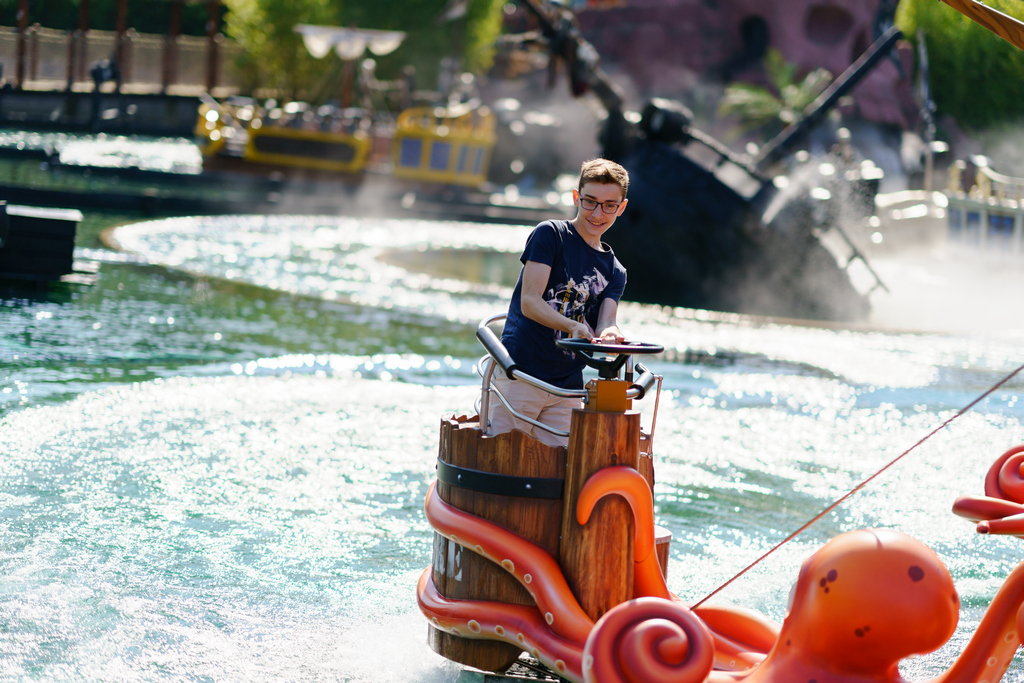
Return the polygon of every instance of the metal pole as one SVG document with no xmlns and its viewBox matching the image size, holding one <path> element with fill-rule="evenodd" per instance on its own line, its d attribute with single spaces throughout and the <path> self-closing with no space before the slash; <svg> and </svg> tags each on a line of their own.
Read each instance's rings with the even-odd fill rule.
<svg viewBox="0 0 1024 683">
<path fill-rule="evenodd" d="M 930 142 L 926 142 L 925 165 L 923 183 L 923 189 L 927 192 L 931 192 L 933 187 L 934 159 L 934 154 Z"/>
<path fill-rule="evenodd" d="M 1012 243 L 1011 252 L 1016 254 L 1021 252 L 1024 244 L 1024 209 L 1018 199 L 1017 209 L 1015 214 L 1014 229 Z"/>
<path fill-rule="evenodd" d="M 181 30 L 181 16 L 183 0 L 173 0 L 171 6 L 171 14 L 168 34 L 165 38 L 163 54 L 162 85 L 162 92 L 166 94 L 169 87 L 176 81 L 177 71 L 177 43 Z"/>
<path fill-rule="evenodd" d="M 351 104 L 352 100 L 353 82 L 354 78 L 355 60 L 349 59 L 343 60 L 342 82 L 341 105 L 342 109 L 347 109 Z"/>
<path fill-rule="evenodd" d="M 86 79 L 87 38 L 89 29 L 90 0 L 81 0 L 79 11 L 79 26 L 76 38 L 75 73 L 73 78 L 77 81 L 82 81 Z"/>
<path fill-rule="evenodd" d="M 219 16 L 220 0 L 208 0 L 208 10 L 209 18 L 206 26 L 207 30 L 207 63 L 206 86 L 207 92 L 211 92 L 216 87 L 218 79 L 218 56 Z"/>
<path fill-rule="evenodd" d="M 38 80 L 39 48 L 39 38 L 40 24 L 36 23 L 31 28 L 29 51 L 29 81 L 34 81 Z"/>
<path fill-rule="evenodd" d="M 71 92 L 74 81 L 75 55 L 78 31 L 74 30 L 68 32 L 67 41 L 66 79 L 66 91 Z"/>
<path fill-rule="evenodd" d="M 116 27 L 115 50 L 114 60 L 117 70 L 117 90 L 119 93 L 125 66 L 125 35 L 127 28 L 127 0 L 118 0 L 116 18 Z"/>
<path fill-rule="evenodd" d="M 28 0 L 19 0 L 19 6 L 17 14 L 17 22 L 18 34 L 16 52 L 16 88 L 21 90 L 24 86 L 25 80 L 25 68 L 26 32 L 28 27 L 29 11 Z"/>
</svg>

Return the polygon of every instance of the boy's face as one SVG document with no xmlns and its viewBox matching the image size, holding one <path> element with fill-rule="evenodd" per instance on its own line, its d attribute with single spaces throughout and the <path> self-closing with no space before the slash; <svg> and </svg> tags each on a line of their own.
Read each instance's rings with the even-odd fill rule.
<svg viewBox="0 0 1024 683">
<path fill-rule="evenodd" d="M 619 215 L 621 215 L 628 201 L 623 198 L 621 188 L 614 183 L 597 183 L 591 182 L 585 184 L 582 188 L 573 190 L 574 205 L 579 209 L 574 223 L 581 235 L 591 246 L 599 247 L 602 235 L 610 229 Z"/>
</svg>

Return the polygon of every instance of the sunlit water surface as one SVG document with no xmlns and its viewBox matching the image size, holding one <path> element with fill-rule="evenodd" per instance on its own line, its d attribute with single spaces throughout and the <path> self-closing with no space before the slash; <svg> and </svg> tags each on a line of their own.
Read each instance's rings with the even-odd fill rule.
<svg viewBox="0 0 1024 683">
<path fill-rule="evenodd" d="M 223 217 L 156 221 L 119 228 L 113 238 L 136 256 L 79 252 L 102 262 L 98 284 L 63 299 L 8 299 L 0 315 L 0 411 L 0 558 L 0 678 L 11 680 L 454 681 L 458 670 L 425 647 L 425 621 L 415 608 L 414 581 L 429 561 L 431 535 L 421 505 L 433 475 L 439 417 L 447 411 L 471 411 L 475 400 L 473 324 L 504 307 L 527 229 L 500 226 L 326 218 Z M 1024 362 L 1019 331 L 977 336 L 834 330 L 627 304 L 619 317 L 631 337 L 659 342 L 669 351 L 651 364 L 666 377 L 655 432 L 657 521 L 674 533 L 669 588 L 694 603 Z M 1020 440 L 1024 382 L 1017 377 L 915 451 L 849 501 L 714 598 L 783 618 L 787 593 L 803 559 L 836 533 L 865 526 L 896 528 L 931 545 L 950 569 L 964 604 L 958 630 L 947 647 L 902 666 L 905 676 L 919 681 L 945 670 L 965 644 L 1001 581 L 1024 555 L 1021 539 L 982 537 L 949 510 L 956 496 L 982 493 L 982 479 L 992 459 Z M 1016 660 L 1005 680 L 1024 679 L 1024 662 Z"/>
</svg>

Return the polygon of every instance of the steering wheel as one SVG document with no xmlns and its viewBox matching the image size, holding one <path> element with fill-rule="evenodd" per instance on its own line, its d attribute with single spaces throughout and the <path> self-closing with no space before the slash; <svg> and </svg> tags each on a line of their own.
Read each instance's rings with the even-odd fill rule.
<svg viewBox="0 0 1024 683">
<path fill-rule="evenodd" d="M 587 365 L 597 370 L 601 379 L 613 379 L 617 376 L 619 371 L 631 355 L 654 354 L 664 352 L 664 347 L 660 345 L 642 342 L 598 343 L 579 338 L 566 338 L 555 340 L 556 346 L 573 352 L 582 358 Z M 599 354 L 616 355 L 610 359 L 599 359 L 590 354 Z"/>
</svg>

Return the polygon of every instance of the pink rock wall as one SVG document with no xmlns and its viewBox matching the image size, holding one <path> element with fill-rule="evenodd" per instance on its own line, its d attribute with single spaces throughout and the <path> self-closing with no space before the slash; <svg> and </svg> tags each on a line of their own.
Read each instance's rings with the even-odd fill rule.
<svg viewBox="0 0 1024 683">
<path fill-rule="evenodd" d="M 821 66 L 838 76 L 871 44 L 872 24 L 879 0 L 623 0 L 616 6 L 605 9 L 584 9 L 577 13 L 582 31 L 601 53 L 604 63 L 617 65 L 633 80 L 642 95 L 672 95 L 665 90 L 680 79 L 668 76 L 681 68 L 699 74 L 713 73 L 728 80 L 765 81 L 759 60 L 742 63 L 745 36 L 766 29 L 769 47 L 777 48 L 788 61 L 797 64 L 800 75 Z M 910 81 L 902 81 L 895 66 L 886 59 L 852 92 L 859 115 L 870 121 L 910 127 L 917 118 Z M 912 74 L 912 52 L 907 44 L 898 49 L 907 74 Z"/>
</svg>

